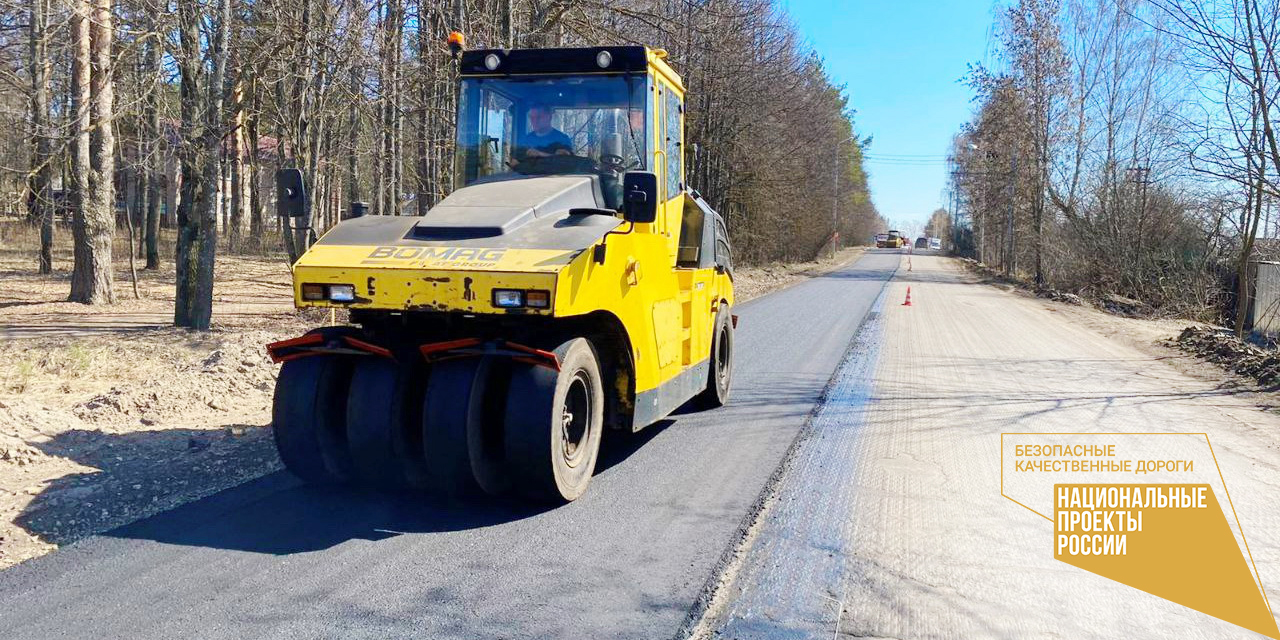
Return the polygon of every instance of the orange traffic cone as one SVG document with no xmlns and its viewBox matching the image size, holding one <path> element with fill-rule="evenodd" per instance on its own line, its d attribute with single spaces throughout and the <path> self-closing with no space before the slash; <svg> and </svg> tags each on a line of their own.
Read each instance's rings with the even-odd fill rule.
<svg viewBox="0 0 1280 640">
<path fill-rule="evenodd" d="M 911 289 L 909 285 L 906 294 L 906 298 L 902 306 L 912 306 L 911 297 Z"/>
</svg>

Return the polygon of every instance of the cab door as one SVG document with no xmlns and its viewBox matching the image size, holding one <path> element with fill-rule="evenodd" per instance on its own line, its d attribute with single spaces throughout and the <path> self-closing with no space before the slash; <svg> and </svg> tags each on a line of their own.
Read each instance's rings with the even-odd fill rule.
<svg viewBox="0 0 1280 640">
<path fill-rule="evenodd" d="M 705 359 L 710 351 L 706 314 L 709 298 L 710 275 L 708 270 L 699 268 L 702 230 L 702 215 L 694 202 L 685 194 L 683 141 L 684 135 L 684 112 L 682 95 L 675 87 L 655 77 L 654 92 L 656 144 L 654 158 L 659 180 L 664 223 L 662 231 L 669 241 L 671 263 L 676 275 L 678 291 L 676 299 L 679 311 L 679 359 L 682 369 Z"/>
</svg>

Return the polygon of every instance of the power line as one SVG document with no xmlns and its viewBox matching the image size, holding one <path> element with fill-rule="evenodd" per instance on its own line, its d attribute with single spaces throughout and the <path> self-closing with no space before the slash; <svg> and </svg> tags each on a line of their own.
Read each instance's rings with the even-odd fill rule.
<svg viewBox="0 0 1280 640">
<path fill-rule="evenodd" d="M 864 156 L 871 157 L 894 158 L 908 159 L 917 158 L 947 158 L 949 154 L 902 154 L 869 152 L 871 153 L 864 153 Z"/>
<path fill-rule="evenodd" d="M 874 158 L 864 158 L 863 161 L 867 163 L 896 166 L 944 166 L 950 163 L 948 160 L 901 160 Z"/>
</svg>

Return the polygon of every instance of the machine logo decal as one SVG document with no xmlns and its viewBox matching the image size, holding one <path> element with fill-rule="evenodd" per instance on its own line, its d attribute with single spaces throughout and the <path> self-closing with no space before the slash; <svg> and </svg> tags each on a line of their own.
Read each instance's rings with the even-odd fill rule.
<svg viewBox="0 0 1280 640">
<path fill-rule="evenodd" d="M 497 264 L 503 257 L 508 249 L 501 248 L 419 247 L 378 246 L 371 251 L 361 264 L 395 264 L 407 267 L 420 266 L 491 266 Z"/>
</svg>

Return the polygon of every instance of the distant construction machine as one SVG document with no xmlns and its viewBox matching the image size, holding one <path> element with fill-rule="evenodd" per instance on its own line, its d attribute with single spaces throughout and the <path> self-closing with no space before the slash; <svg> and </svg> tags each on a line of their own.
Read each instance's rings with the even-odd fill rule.
<svg viewBox="0 0 1280 640">
<path fill-rule="evenodd" d="M 900 248 L 906 245 L 907 241 L 898 230 L 891 230 L 884 234 L 878 234 L 876 238 L 876 244 L 877 248 Z"/>
</svg>

